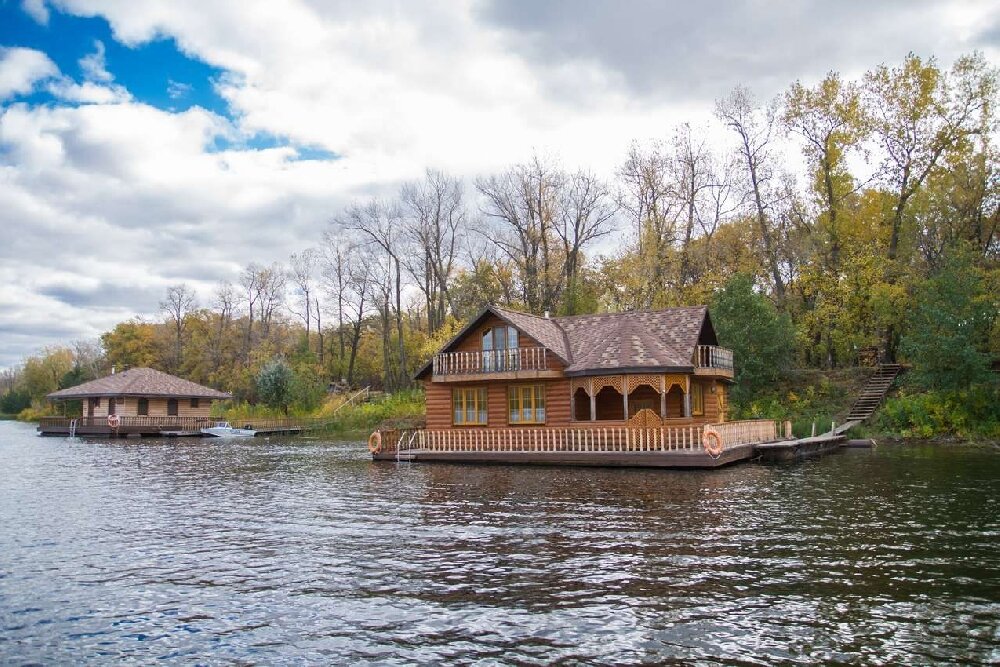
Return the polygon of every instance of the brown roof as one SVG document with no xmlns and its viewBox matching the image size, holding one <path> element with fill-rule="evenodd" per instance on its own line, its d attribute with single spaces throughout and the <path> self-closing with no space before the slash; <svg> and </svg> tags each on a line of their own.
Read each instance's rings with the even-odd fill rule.
<svg viewBox="0 0 1000 667">
<path fill-rule="evenodd" d="M 448 351 L 472 329 L 486 314 L 493 313 L 548 349 L 565 362 L 567 375 L 597 374 L 619 372 L 668 371 L 691 372 L 695 350 L 698 343 L 717 344 L 706 306 L 669 308 L 662 310 L 546 318 L 490 305 L 456 335 L 441 351 Z M 415 376 L 420 377 L 430 369 L 429 361 Z"/>
<path fill-rule="evenodd" d="M 513 326 L 559 356 L 562 360 L 568 363 L 571 358 L 566 335 L 555 320 L 530 314 L 493 306 L 492 310 L 499 316 Z"/>
<path fill-rule="evenodd" d="M 563 330 L 569 343 L 571 362 L 565 372 L 570 375 L 629 369 L 639 370 L 688 369 L 692 367 L 695 350 L 707 318 L 707 308 L 703 306 L 673 308 L 656 311 L 633 312 L 561 317 L 555 318 L 554 322 Z"/>
<path fill-rule="evenodd" d="M 47 397 L 51 399 L 73 399 L 106 396 L 155 396 L 164 397 L 225 399 L 232 398 L 231 394 L 226 393 L 188 381 L 160 371 L 148 368 L 133 368 L 69 388 L 50 393 Z"/>
</svg>

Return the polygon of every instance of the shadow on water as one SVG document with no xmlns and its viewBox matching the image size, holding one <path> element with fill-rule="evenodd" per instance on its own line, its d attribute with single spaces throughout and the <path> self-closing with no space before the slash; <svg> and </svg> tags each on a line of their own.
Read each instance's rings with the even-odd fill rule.
<svg viewBox="0 0 1000 667">
<path fill-rule="evenodd" d="M 37 438 L 25 424 L 0 423 L 0 654 L 5 662 L 84 662 L 169 660 L 248 663 L 323 662 L 692 662 L 986 662 L 998 659 L 1000 616 L 1000 462 L 995 448 L 900 446 L 842 453 L 796 466 L 743 465 L 710 472 L 371 463 L 363 444 L 304 439 L 235 441 L 91 441 Z"/>
</svg>

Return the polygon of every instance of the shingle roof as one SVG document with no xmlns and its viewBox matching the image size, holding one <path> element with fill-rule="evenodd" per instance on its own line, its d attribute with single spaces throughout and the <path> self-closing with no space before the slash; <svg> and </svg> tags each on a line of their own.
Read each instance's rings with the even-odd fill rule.
<svg viewBox="0 0 1000 667">
<path fill-rule="evenodd" d="M 441 351 L 448 351 L 487 314 L 491 312 L 550 350 L 566 363 L 565 374 L 576 375 L 622 372 L 625 368 L 634 372 L 671 370 L 688 371 L 692 368 L 695 350 L 703 331 L 707 326 L 708 341 L 714 343 L 714 332 L 705 306 L 681 307 L 650 311 L 545 318 L 496 306 L 489 306 L 461 330 Z M 414 377 L 420 377 L 431 368 L 429 361 Z"/>
<path fill-rule="evenodd" d="M 706 306 L 674 308 L 654 311 L 559 317 L 552 320 L 564 331 L 569 344 L 571 363 L 565 370 L 567 375 L 627 369 L 691 368 L 693 357 L 707 314 Z"/>
<path fill-rule="evenodd" d="M 556 354 L 563 360 L 569 363 L 571 357 L 565 332 L 560 327 L 555 320 L 495 306 L 491 309 L 519 330 Z"/>
<path fill-rule="evenodd" d="M 47 397 L 51 399 L 72 399 L 103 396 L 157 396 L 181 398 L 200 398 L 223 399 L 232 398 L 231 394 L 226 393 L 188 381 L 160 371 L 148 368 L 135 368 L 87 382 L 77 386 L 50 393 Z"/>
</svg>

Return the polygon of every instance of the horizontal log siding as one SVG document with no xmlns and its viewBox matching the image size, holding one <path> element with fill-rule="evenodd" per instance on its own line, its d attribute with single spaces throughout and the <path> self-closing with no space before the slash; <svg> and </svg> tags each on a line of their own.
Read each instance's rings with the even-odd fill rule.
<svg viewBox="0 0 1000 667">
<path fill-rule="evenodd" d="M 511 385 L 535 384 L 535 382 L 505 382 L 455 383 L 425 382 L 426 398 L 426 423 L 428 429 L 437 430 L 453 428 L 452 419 L 452 388 L 457 387 L 487 386 L 488 428 L 503 428 L 508 426 L 508 390 Z M 546 426 L 557 427 L 569 426 L 570 419 L 570 383 L 568 379 L 538 381 L 546 387 Z M 460 426 L 459 428 L 483 428 L 478 426 Z M 538 428 L 538 424 L 526 425 Z"/>
<path fill-rule="evenodd" d="M 178 417 L 210 417 L 212 399 L 199 399 L 199 406 L 195 408 L 190 407 L 190 398 L 178 398 Z M 130 397 L 117 398 L 115 413 L 120 416 L 138 416 L 138 403 L 139 397 Z M 155 397 L 148 399 L 149 403 L 148 416 L 167 416 L 167 398 Z M 94 408 L 94 417 L 106 417 L 108 413 L 108 397 L 101 397 L 99 406 Z M 88 399 L 82 399 L 82 413 L 84 417 L 88 415 Z"/>
</svg>

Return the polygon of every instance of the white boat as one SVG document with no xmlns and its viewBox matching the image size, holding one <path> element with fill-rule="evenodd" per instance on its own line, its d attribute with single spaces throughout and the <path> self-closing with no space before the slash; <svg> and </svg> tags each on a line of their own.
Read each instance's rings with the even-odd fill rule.
<svg viewBox="0 0 1000 667">
<path fill-rule="evenodd" d="M 235 428 L 228 422 L 216 422 L 213 426 L 200 428 L 201 434 L 217 437 L 253 437 L 257 434 L 255 430 L 248 428 Z"/>
</svg>

